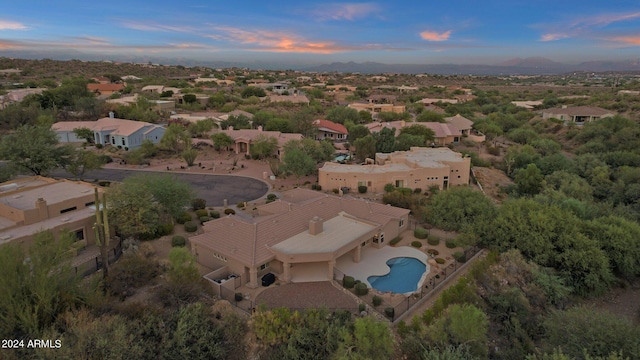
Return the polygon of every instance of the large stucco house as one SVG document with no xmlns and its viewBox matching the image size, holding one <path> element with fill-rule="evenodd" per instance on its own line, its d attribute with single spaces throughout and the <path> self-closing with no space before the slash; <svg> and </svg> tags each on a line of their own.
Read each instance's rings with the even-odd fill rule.
<svg viewBox="0 0 640 360">
<path fill-rule="evenodd" d="M 32 243 L 34 234 L 43 230 L 51 230 L 56 236 L 63 229 L 72 232 L 78 240 L 84 242 L 85 246 L 95 243 L 95 238 L 93 227 L 95 220 L 95 199 L 94 186 L 85 182 L 62 180 L 56 180 L 49 178 L 36 176 L 13 180 L 0 184 L 0 245 L 8 243 L 21 243 L 27 246 Z"/>
<path fill-rule="evenodd" d="M 104 145 L 111 145 L 119 148 L 130 149 L 134 149 L 141 146 L 144 140 L 148 140 L 155 144 L 159 143 L 165 131 L 164 127 L 158 125 L 145 122 L 106 117 L 95 121 L 77 121 L 57 122 L 52 125 L 52 129 L 58 136 L 60 142 L 83 142 L 84 140 L 77 137 L 73 131 L 79 128 L 88 128 L 94 132 L 94 143 Z"/>
<path fill-rule="evenodd" d="M 321 119 L 313 121 L 313 125 L 317 128 L 316 139 L 317 140 L 329 139 L 334 142 L 340 142 L 347 141 L 348 131 L 346 127 L 342 124 L 336 123 L 329 120 Z"/>
<path fill-rule="evenodd" d="M 465 185 L 469 183 L 470 165 L 470 158 L 447 148 L 431 148 L 413 147 L 408 151 L 400 151 L 392 153 L 377 153 L 375 157 L 375 164 L 361 165 L 350 165 L 327 162 L 319 169 L 318 182 L 323 189 L 337 189 L 348 188 L 355 192 L 361 186 L 366 186 L 368 192 L 383 193 L 385 184 L 392 184 L 397 187 L 404 187 L 414 189 L 418 188 L 425 190 L 433 186 L 443 189 L 456 185 Z"/>
<path fill-rule="evenodd" d="M 213 270 L 206 276 L 209 280 L 234 277 L 235 281 L 231 283 L 231 290 L 243 285 L 257 288 L 261 276 L 269 272 L 276 274 L 282 282 L 309 281 L 310 277 L 315 281 L 325 281 L 334 279 L 334 268 L 337 260 L 344 256 L 360 263 L 362 250 L 366 247 L 382 247 L 408 227 L 409 210 L 361 200 L 349 197 L 340 197 L 300 188 L 282 193 L 280 200 L 257 207 L 259 215 L 254 218 L 234 215 L 206 222 L 203 227 L 203 234 L 190 237 L 192 251 L 198 263 Z"/>
<path fill-rule="evenodd" d="M 242 129 L 234 130 L 232 126 L 225 130 L 215 130 L 214 133 L 220 132 L 224 133 L 233 138 L 234 142 L 232 146 L 233 150 L 236 154 L 244 154 L 249 155 L 251 154 L 250 149 L 252 144 L 257 140 L 263 138 L 275 138 L 278 144 L 275 155 L 280 158 L 284 155 L 283 148 L 286 143 L 291 140 L 300 140 L 304 137 L 300 134 L 290 133 L 282 133 L 278 131 L 269 131 L 263 130 L 262 126 L 258 126 L 258 129 Z M 210 140 L 206 139 L 204 140 L 198 140 L 198 142 L 210 143 Z"/>
</svg>

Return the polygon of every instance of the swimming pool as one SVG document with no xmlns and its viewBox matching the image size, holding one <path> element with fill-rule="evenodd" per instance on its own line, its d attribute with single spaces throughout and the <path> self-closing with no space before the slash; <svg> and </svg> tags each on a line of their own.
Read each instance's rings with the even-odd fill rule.
<svg viewBox="0 0 640 360">
<path fill-rule="evenodd" d="M 419 283 L 427 269 L 426 265 L 418 259 L 411 257 L 397 257 L 389 260 L 385 263 L 390 267 L 389 273 L 382 276 L 369 276 L 367 279 L 371 287 L 383 292 L 388 291 L 396 293 L 408 293 L 415 292 L 418 288 Z"/>
</svg>

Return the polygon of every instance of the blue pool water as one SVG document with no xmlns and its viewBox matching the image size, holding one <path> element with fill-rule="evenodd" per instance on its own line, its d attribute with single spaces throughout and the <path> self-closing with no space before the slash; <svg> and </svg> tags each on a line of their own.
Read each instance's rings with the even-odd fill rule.
<svg viewBox="0 0 640 360">
<path fill-rule="evenodd" d="M 396 293 L 405 293 L 417 291 L 419 281 L 426 270 L 426 265 L 418 259 L 409 257 L 399 257 L 388 260 L 386 263 L 390 268 L 390 272 L 383 276 L 371 276 L 366 279 L 373 288 L 383 292 L 388 291 Z"/>
</svg>

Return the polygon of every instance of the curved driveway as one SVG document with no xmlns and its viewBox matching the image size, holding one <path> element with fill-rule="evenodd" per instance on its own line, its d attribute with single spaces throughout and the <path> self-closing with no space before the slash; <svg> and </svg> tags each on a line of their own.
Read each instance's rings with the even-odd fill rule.
<svg viewBox="0 0 640 360">
<path fill-rule="evenodd" d="M 206 200 L 208 206 L 223 206 L 224 199 L 228 199 L 228 205 L 235 205 L 240 202 L 255 200 L 265 195 L 268 190 L 268 185 L 264 182 L 257 179 L 241 176 L 227 175 L 197 174 L 170 172 L 165 172 L 145 171 L 126 169 L 101 169 L 84 174 L 84 179 L 88 181 L 95 179 L 114 181 L 121 181 L 127 177 L 135 174 L 144 173 L 151 173 L 174 176 L 178 179 L 188 182 L 195 192 L 196 196 Z M 55 171 L 53 175 L 60 177 L 71 178 L 71 175 L 62 171 Z"/>
</svg>

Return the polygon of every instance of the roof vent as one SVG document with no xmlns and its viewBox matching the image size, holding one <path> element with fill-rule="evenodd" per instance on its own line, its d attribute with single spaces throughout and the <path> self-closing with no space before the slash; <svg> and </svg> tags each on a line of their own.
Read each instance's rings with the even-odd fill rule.
<svg viewBox="0 0 640 360">
<path fill-rule="evenodd" d="M 315 216 L 310 220 L 309 225 L 309 234 L 312 235 L 316 235 L 322 233 L 324 220 L 318 217 L 319 216 Z"/>
</svg>

